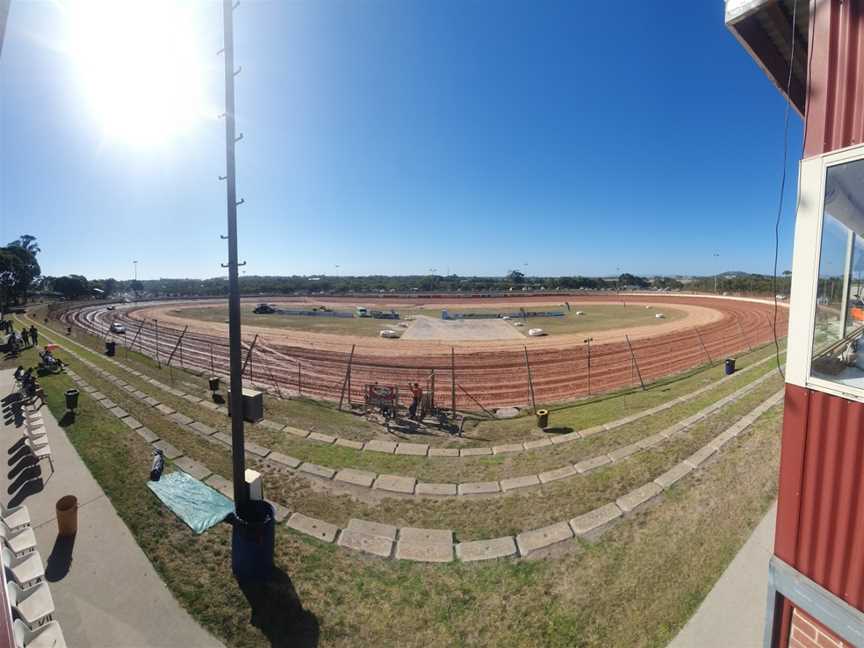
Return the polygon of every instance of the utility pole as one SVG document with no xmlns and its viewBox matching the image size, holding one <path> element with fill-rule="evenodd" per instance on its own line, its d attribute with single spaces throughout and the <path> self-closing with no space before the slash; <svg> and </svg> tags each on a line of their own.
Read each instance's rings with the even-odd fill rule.
<svg viewBox="0 0 864 648">
<path fill-rule="evenodd" d="M 235 507 L 238 517 L 243 517 L 249 497 L 245 481 L 245 463 L 241 341 L 241 319 L 238 268 L 237 217 L 235 145 L 239 139 L 235 135 L 234 79 L 236 74 L 234 66 L 233 19 L 233 0 L 223 0 L 224 38 L 225 110 L 226 168 L 227 194 L 227 224 L 229 296 L 229 335 L 230 391 L 233 483 Z"/>
<path fill-rule="evenodd" d="M 718 283 L 719 265 L 719 261 L 715 270 L 714 281 L 714 290 L 715 294 L 718 294 Z M 719 259 L 719 253 L 714 253 L 713 256 L 715 259 Z"/>
</svg>

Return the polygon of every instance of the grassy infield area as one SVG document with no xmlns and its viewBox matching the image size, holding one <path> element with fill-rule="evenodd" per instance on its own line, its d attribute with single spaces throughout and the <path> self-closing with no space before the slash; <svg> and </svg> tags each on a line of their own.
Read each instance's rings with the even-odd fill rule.
<svg viewBox="0 0 864 648">
<path fill-rule="evenodd" d="M 529 305 L 525 309 L 538 311 L 559 310 L 567 314 L 563 317 L 543 317 L 527 318 L 525 328 L 540 327 L 550 334 L 566 334 L 659 324 L 682 318 L 686 315 L 684 311 L 672 308 L 655 306 L 648 310 L 643 305 L 590 304 L 574 305 L 568 314 L 565 306 Z M 242 304 L 242 324 L 289 329 L 298 331 L 376 337 L 382 328 L 393 327 L 397 322 L 367 318 L 342 318 L 303 316 L 290 316 L 275 314 L 255 314 L 253 304 Z M 209 306 L 171 310 L 172 315 L 212 322 L 225 322 L 228 315 L 226 306 Z M 442 310 L 435 308 L 398 308 L 403 321 L 418 314 L 440 319 Z M 467 313 L 510 313 L 519 311 L 518 304 L 509 307 L 497 309 L 479 308 L 451 308 L 447 310 L 452 314 Z M 654 316 L 658 313 L 664 313 L 665 319 L 659 319 Z M 578 316 L 574 313 L 578 310 L 583 311 L 585 315 Z M 350 311 L 350 305 L 345 305 L 341 310 Z M 527 329 L 521 331 L 527 338 Z"/>
<path fill-rule="evenodd" d="M 704 467 L 669 490 L 658 504 L 612 528 L 596 545 L 570 541 L 542 560 L 508 560 L 489 563 L 430 565 L 378 560 L 316 542 L 282 527 L 276 528 L 278 577 L 261 591 L 241 591 L 230 574 L 230 529 L 224 524 L 196 537 L 149 493 L 145 486 L 151 452 L 141 439 L 82 393 L 80 414 L 65 430 L 142 547 L 179 601 L 212 633 L 230 645 L 423 646 L 485 645 L 506 646 L 663 646 L 687 620 L 769 506 L 776 493 L 780 408 L 772 410 Z M 331 494 L 294 475 L 266 475 L 268 494 L 290 508 L 342 525 L 352 516 L 403 525 L 454 529 L 458 540 L 500 536 L 571 517 L 606 502 L 655 477 L 697 449 L 783 385 L 778 377 L 671 441 L 584 476 L 511 495 L 476 499 L 365 498 Z M 769 371 L 774 365 L 767 363 L 703 396 L 614 432 L 518 455 L 449 460 L 389 456 L 309 443 L 256 428 L 249 429 L 249 438 L 334 468 L 348 465 L 439 480 L 495 478 L 524 474 L 613 449 L 650 435 Z M 560 408 L 553 413 L 555 424 L 580 430 L 680 396 L 721 376 L 719 366 L 647 390 Z M 158 434 L 220 474 L 230 476 L 229 453 L 186 433 L 72 359 L 75 371 Z M 268 418 L 358 438 L 372 438 L 376 429 L 361 419 L 309 401 L 275 402 L 270 398 Z M 527 417 L 480 424 L 470 433 L 481 446 L 540 435 Z M 181 411 L 226 430 L 224 417 L 141 384 L 140 388 Z M 65 375 L 43 378 L 51 410 L 61 418 L 64 390 L 73 384 Z M 166 374 L 145 357 L 120 350 L 119 359 L 166 382 Z M 175 369 L 174 378 L 186 390 L 205 387 L 201 378 Z M 772 346 L 738 358 L 741 367 L 772 354 Z M 101 341 L 76 332 L 75 340 L 97 350 Z M 105 368 L 135 385 L 133 376 L 106 363 Z M 22 360 L 35 365 L 35 353 L 27 350 Z"/>
</svg>

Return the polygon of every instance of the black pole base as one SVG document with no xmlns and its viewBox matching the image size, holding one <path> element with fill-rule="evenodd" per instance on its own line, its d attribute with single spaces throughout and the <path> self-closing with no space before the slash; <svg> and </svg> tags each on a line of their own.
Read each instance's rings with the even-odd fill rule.
<svg viewBox="0 0 864 648">
<path fill-rule="evenodd" d="M 257 500 L 250 500 L 243 510 L 231 515 L 228 520 L 232 525 L 232 572 L 239 583 L 265 582 L 271 578 L 274 569 L 275 525 L 275 513 L 272 505 L 265 501 Z"/>
</svg>

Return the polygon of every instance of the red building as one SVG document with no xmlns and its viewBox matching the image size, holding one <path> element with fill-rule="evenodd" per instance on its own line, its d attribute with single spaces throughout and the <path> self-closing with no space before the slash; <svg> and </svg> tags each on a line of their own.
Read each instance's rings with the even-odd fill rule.
<svg viewBox="0 0 864 648">
<path fill-rule="evenodd" d="M 864 646 L 864 362 L 864 79 L 864 0 L 726 0 L 726 25 L 805 121 L 804 158 L 800 161 L 786 375 L 786 389 L 774 555 L 770 565 L 765 646 L 804 648 L 812 646 Z"/>
</svg>

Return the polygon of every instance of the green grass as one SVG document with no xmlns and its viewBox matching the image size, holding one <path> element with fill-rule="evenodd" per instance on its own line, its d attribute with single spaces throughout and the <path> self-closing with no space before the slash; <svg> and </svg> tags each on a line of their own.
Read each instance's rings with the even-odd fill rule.
<svg viewBox="0 0 864 648">
<path fill-rule="evenodd" d="M 525 319 L 526 327 L 541 327 L 549 334 L 566 334 L 655 325 L 684 318 L 687 314 L 683 310 L 657 305 L 647 310 L 643 305 L 597 304 L 574 304 L 568 314 L 565 306 L 533 305 L 525 306 L 527 311 L 560 310 L 566 313 L 564 317 L 535 317 Z M 347 318 L 281 315 L 277 314 L 257 314 L 253 312 L 254 304 L 244 304 L 241 308 L 241 320 L 244 325 L 258 326 L 307 332 L 374 337 L 384 328 L 393 327 L 394 321 L 366 318 Z M 173 316 L 208 322 L 225 323 L 228 317 L 227 306 L 215 305 L 175 309 L 168 312 Z M 499 314 L 511 314 L 519 311 L 518 305 L 495 309 L 485 308 L 447 308 L 451 314 L 476 313 Z M 397 310 L 403 320 L 419 315 L 441 318 L 441 308 L 402 308 Z M 660 320 L 654 316 L 661 311 L 666 317 Z M 575 315 L 577 309 L 585 313 L 580 316 Z M 353 310 L 347 306 L 338 310 Z"/>
<path fill-rule="evenodd" d="M 362 497 L 332 493 L 330 485 L 308 480 L 293 473 L 273 473 L 261 465 L 255 466 L 266 473 L 268 493 L 281 505 L 344 526 L 351 517 L 371 519 L 396 525 L 454 529 L 459 540 L 471 540 L 512 534 L 569 518 L 606 503 L 655 478 L 692 453 L 775 391 L 780 385 L 779 378 L 774 378 L 737 402 L 655 448 L 584 476 L 552 483 L 530 491 L 493 498 L 451 498 L 439 500 L 394 497 L 367 490 Z M 471 481 L 526 474 L 541 468 L 557 468 L 565 463 L 566 445 L 548 452 L 531 453 L 539 459 L 525 470 L 513 467 L 525 465 L 518 457 L 496 456 L 472 464 L 463 460 L 439 461 L 356 452 L 343 448 L 298 442 L 303 458 L 334 467 L 347 466 L 401 474 L 412 474 L 431 481 Z M 230 457 L 226 448 L 182 429 L 85 366 L 76 366 L 76 371 L 88 382 L 120 405 L 161 437 L 220 474 L 230 476 Z M 481 465 L 485 473 L 474 472 Z M 539 461 L 552 465 L 538 466 Z"/>
<path fill-rule="evenodd" d="M 243 592 L 230 576 L 230 530 L 222 524 L 196 537 L 145 489 L 150 450 L 137 437 L 83 394 L 81 413 L 65 430 L 141 546 L 178 600 L 207 628 L 231 646 L 512 646 L 527 647 L 542 646 L 665 646 L 693 612 L 775 497 L 780 415 L 776 410 L 761 418 L 753 428 L 725 448 L 719 460 L 676 485 L 659 505 L 613 528 L 598 545 L 570 543 L 562 556 L 544 561 L 504 561 L 488 564 L 435 566 L 366 559 L 333 546 L 325 546 L 280 527 L 277 531 L 277 579 L 264 589 Z M 59 417 L 64 409 L 62 392 L 70 383 L 65 376 L 44 379 L 49 408 Z"/>
<path fill-rule="evenodd" d="M 316 444 L 258 426 L 246 426 L 249 440 L 301 459 L 336 469 L 350 467 L 386 474 L 412 475 L 423 481 L 452 482 L 494 480 L 537 473 L 609 452 L 657 432 L 773 370 L 769 362 L 747 373 L 737 375 L 733 379 L 697 398 L 617 429 L 611 433 L 603 433 L 555 447 L 517 454 L 470 458 L 434 459 L 357 451 L 333 445 Z M 624 395 L 619 399 L 602 399 L 555 413 L 556 418 L 567 415 L 580 416 L 580 429 L 667 401 L 716 379 L 721 371 L 716 368 L 656 390 Z M 228 419 L 222 414 L 210 411 L 164 392 L 108 363 L 102 356 L 90 356 L 111 372 L 176 409 L 223 431 L 228 431 Z M 533 419 L 525 418 L 495 422 L 506 434 L 494 434 L 488 425 L 475 435 L 475 440 L 483 445 L 506 441 L 510 432 L 520 439 L 527 438 L 519 432 L 526 427 L 537 435 L 544 434 L 533 427 Z M 92 383 L 114 400 L 125 400 L 127 394 L 85 367 L 75 367 Z M 159 416 L 134 399 L 130 405 L 140 418 Z M 771 350 L 762 349 L 741 361 L 745 365 L 765 357 Z M 322 407 L 323 412 L 341 417 L 348 416 Z M 316 409 L 311 402 L 306 402 L 312 417 Z M 764 386 L 758 393 L 766 393 Z"/>
</svg>

